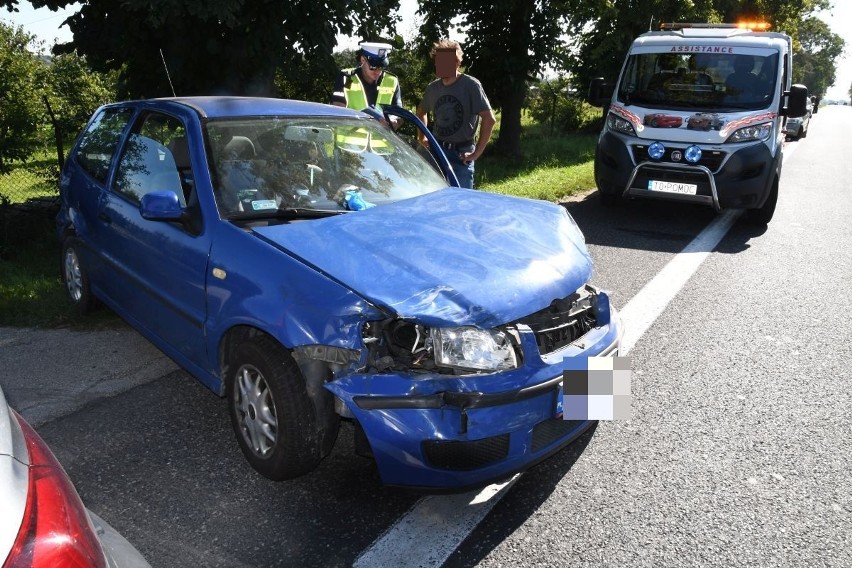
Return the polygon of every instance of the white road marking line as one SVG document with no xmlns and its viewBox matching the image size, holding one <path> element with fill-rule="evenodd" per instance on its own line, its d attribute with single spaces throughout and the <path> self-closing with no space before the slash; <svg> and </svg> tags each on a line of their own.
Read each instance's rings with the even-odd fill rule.
<svg viewBox="0 0 852 568">
<path fill-rule="evenodd" d="M 400 518 L 356 559 L 352 568 L 370 568 L 382 566 L 392 566 L 403 568 L 440 567 L 506 493 L 521 475 L 517 474 L 506 483 L 486 486 L 483 490 L 448 496 L 427 496 L 419 499 L 409 511 Z M 728 210 L 719 215 L 626 304 L 620 313 L 625 330 L 619 355 L 624 355 L 630 350 L 683 287 L 704 260 L 720 241 L 741 214 L 740 210 Z"/>
<path fill-rule="evenodd" d="M 619 355 L 626 355 L 683 287 L 741 214 L 741 210 L 727 210 L 719 215 L 694 239 L 679 253 L 620 310 L 624 329 Z"/>
<path fill-rule="evenodd" d="M 431 566 L 440 567 L 521 475 L 516 473 L 509 481 L 461 494 L 445 496 L 430 496 L 422 498 L 385 533 L 360 555 L 353 564 L 353 568 L 368 568 L 391 566 L 402 568 Z"/>
</svg>

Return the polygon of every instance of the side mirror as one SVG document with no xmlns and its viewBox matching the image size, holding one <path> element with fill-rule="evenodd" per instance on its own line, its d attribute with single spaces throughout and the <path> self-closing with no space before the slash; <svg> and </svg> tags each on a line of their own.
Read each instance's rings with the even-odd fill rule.
<svg viewBox="0 0 852 568">
<path fill-rule="evenodd" d="M 591 79 L 587 96 L 587 102 L 593 106 L 602 107 L 609 104 L 613 94 L 615 86 L 614 84 L 608 83 L 601 76 Z"/>
<path fill-rule="evenodd" d="M 143 218 L 155 221 L 182 221 L 184 212 L 180 205 L 177 194 L 172 191 L 155 191 L 142 196 L 140 207 L 140 212 Z"/>
<path fill-rule="evenodd" d="M 807 112 L 808 94 L 808 90 L 806 86 L 799 84 L 793 84 L 789 92 L 785 93 L 788 97 L 788 102 L 784 114 L 789 117 L 795 118 L 804 116 Z"/>
</svg>

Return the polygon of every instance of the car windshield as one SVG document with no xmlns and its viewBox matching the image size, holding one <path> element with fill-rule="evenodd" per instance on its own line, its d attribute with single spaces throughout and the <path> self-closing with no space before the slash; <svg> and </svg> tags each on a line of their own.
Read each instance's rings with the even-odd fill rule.
<svg viewBox="0 0 852 568">
<path fill-rule="evenodd" d="M 378 121 L 355 118 L 315 117 L 311 118 L 252 117 L 251 118 L 210 120 L 206 125 L 212 160 L 212 177 L 219 210 L 224 218 L 264 217 L 299 211 L 307 214 L 325 212 L 338 213 L 361 210 L 429 193 L 448 186 L 446 180 L 410 146 Z"/>
<path fill-rule="evenodd" d="M 624 69 L 618 92 L 618 99 L 625 104 L 646 106 L 652 108 L 679 109 L 755 110 L 767 108 L 772 102 L 778 69 L 778 52 L 771 50 L 752 50 L 747 53 L 673 53 L 674 47 L 659 46 L 652 51 L 637 52 L 630 55 Z"/>
</svg>

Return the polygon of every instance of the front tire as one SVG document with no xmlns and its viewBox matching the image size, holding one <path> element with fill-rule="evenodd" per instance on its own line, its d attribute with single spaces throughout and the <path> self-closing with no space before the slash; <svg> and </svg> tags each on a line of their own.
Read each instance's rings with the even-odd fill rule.
<svg viewBox="0 0 852 568">
<path fill-rule="evenodd" d="M 599 197 L 602 204 L 607 207 L 613 207 L 619 204 L 621 200 L 621 196 L 616 192 L 607 192 L 598 188 Z"/>
<path fill-rule="evenodd" d="M 748 221 L 753 224 L 759 226 L 765 226 L 769 223 L 773 216 L 776 208 L 778 196 L 779 183 L 777 177 L 773 182 L 772 188 L 766 201 L 762 207 L 755 209 L 750 209 L 746 212 Z"/>
<path fill-rule="evenodd" d="M 228 402 L 232 425 L 242 452 L 252 467 L 265 477 L 276 481 L 298 477 L 314 469 L 330 451 L 336 438 L 340 419 L 331 409 L 320 412 L 308 394 L 304 377 L 289 351 L 268 336 L 259 336 L 238 346 L 228 374 Z"/>
</svg>

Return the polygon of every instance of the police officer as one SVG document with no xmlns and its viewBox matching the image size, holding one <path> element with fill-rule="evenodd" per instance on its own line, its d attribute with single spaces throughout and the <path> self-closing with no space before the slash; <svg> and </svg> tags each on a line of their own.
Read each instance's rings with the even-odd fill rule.
<svg viewBox="0 0 852 568">
<path fill-rule="evenodd" d="M 332 104 L 360 110 L 370 107 L 378 108 L 380 104 L 391 104 L 402 106 L 401 92 L 398 78 L 385 70 L 389 63 L 388 55 L 392 48 L 390 44 L 382 43 L 364 42 L 359 44 L 360 48 L 357 53 L 358 66 L 351 69 L 345 69 L 340 72 L 331 99 Z"/>
</svg>

